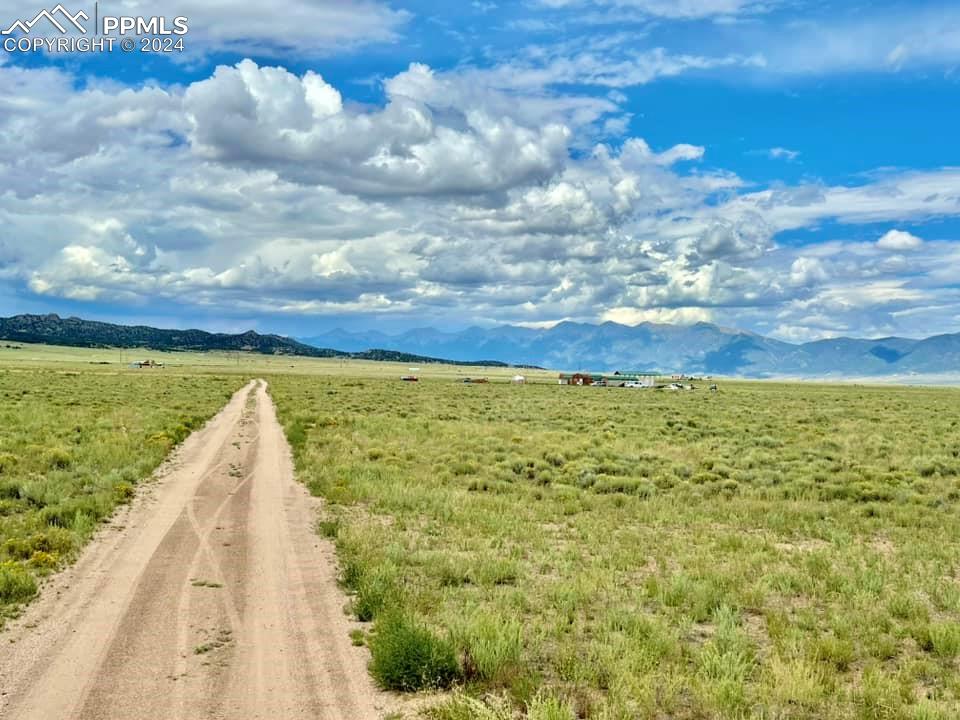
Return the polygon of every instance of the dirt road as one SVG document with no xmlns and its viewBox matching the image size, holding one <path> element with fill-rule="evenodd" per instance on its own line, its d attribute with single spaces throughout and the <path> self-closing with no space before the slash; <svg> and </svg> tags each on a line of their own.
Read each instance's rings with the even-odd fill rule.
<svg viewBox="0 0 960 720">
<path fill-rule="evenodd" d="M 289 449 L 263 382 L 249 384 L 203 429 L 190 437 L 129 509 L 121 510 L 86 550 L 78 563 L 45 586 L 41 599 L 0 635 L 0 718 L 22 720 L 76 719 L 101 720 L 228 718 L 232 720 L 316 718 L 352 720 L 381 717 L 390 709 L 391 697 L 375 690 L 367 674 L 365 649 L 353 647 L 347 634 L 352 626 L 342 609 L 347 601 L 336 586 L 332 549 L 314 533 L 315 502 L 294 479 Z"/>
</svg>

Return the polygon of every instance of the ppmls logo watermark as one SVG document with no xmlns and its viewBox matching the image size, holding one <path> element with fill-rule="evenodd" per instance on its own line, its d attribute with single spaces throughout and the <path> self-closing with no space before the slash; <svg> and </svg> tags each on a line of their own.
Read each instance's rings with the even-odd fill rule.
<svg viewBox="0 0 960 720">
<path fill-rule="evenodd" d="M 89 12 L 82 10 L 71 12 L 59 3 L 51 10 L 43 9 L 31 18 L 16 19 L 0 32 L 3 50 L 10 53 L 102 53 L 117 50 L 126 53 L 176 53 L 184 51 L 184 38 L 189 30 L 188 18 L 181 16 L 170 18 L 159 16 L 125 16 L 101 15 L 98 1 Z"/>
</svg>

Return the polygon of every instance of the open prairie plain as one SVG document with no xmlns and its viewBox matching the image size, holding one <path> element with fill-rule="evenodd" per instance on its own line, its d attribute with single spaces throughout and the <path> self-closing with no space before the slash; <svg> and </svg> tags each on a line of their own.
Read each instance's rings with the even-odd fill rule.
<svg viewBox="0 0 960 720">
<path fill-rule="evenodd" d="M 719 393 L 497 384 L 471 385 L 436 380 L 410 384 L 376 377 L 286 377 L 270 380 L 302 482 L 329 501 L 321 530 L 337 541 L 344 583 L 354 592 L 353 611 L 371 625 L 372 673 L 383 686 L 407 690 L 436 685 L 462 688 L 433 715 L 441 719 L 509 717 L 518 708 L 537 718 L 954 718 L 960 716 L 960 392 L 944 389 L 722 382 Z"/>
<path fill-rule="evenodd" d="M 510 385 L 511 370 L 424 366 L 418 384 L 398 381 L 410 369 L 399 365 L 218 354 L 128 353 L 163 360 L 163 370 L 132 370 L 120 365 L 117 351 L 26 347 L 0 356 L 0 543 L 3 605 L 8 615 L 35 594 L 38 580 L 77 556 L 82 545 L 175 445 L 197 429 L 252 377 L 267 377 L 301 482 L 326 500 L 317 530 L 335 541 L 340 581 L 350 594 L 349 609 L 364 625 L 330 624 L 371 650 L 370 673 L 382 687 L 403 692 L 439 688 L 453 691 L 413 705 L 437 720 L 477 718 L 788 718 L 944 720 L 960 716 L 960 393 L 956 389 L 722 382 L 718 393 L 557 386 L 551 373 L 526 371 L 528 385 Z M 263 488 L 271 487 L 271 472 L 233 459 L 216 477 L 227 489 L 255 470 Z M 241 622 L 219 653 L 254 651 Z M 188 593 L 232 593 L 227 574 L 210 585 L 189 584 Z M 468 375 L 491 377 L 489 384 L 463 384 Z M 139 511 L 147 529 L 154 520 L 147 506 Z M 311 548 L 317 564 L 332 558 Z M 244 453 L 225 440 L 224 452 Z"/>
</svg>

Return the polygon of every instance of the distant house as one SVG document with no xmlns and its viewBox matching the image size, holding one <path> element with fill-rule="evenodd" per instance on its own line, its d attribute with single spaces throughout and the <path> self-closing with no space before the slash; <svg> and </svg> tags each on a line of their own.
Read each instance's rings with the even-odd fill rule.
<svg viewBox="0 0 960 720">
<path fill-rule="evenodd" d="M 580 386 L 587 385 L 591 385 L 595 382 L 599 382 L 602 376 L 583 373 L 572 373 L 574 374 L 561 373 L 559 376 L 559 384 L 564 385 L 576 385 Z"/>
<path fill-rule="evenodd" d="M 660 375 L 656 373 L 644 372 L 624 372 L 618 371 L 612 374 L 596 373 L 559 373 L 559 385 L 594 385 L 624 387 L 654 387 Z"/>
</svg>

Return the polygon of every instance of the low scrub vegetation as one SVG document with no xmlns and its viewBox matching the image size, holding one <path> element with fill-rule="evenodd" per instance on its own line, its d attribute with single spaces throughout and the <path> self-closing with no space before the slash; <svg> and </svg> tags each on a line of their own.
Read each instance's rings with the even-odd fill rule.
<svg viewBox="0 0 960 720">
<path fill-rule="evenodd" d="M 242 379 L 210 376 L 187 377 L 164 374 L 105 374 L 72 372 L 0 370 L 0 620 L 37 593 L 37 579 L 72 558 L 114 508 L 132 497 L 136 483 L 149 475 L 169 451 L 216 412 L 240 385 Z"/>
<path fill-rule="evenodd" d="M 369 643 L 372 657 L 370 669 L 374 677 L 384 689 L 403 691 L 449 687 L 459 676 L 459 668 L 452 643 L 448 639 L 441 638 L 397 610 L 383 616 L 377 626 L 377 631 Z"/>
<path fill-rule="evenodd" d="M 719 393 L 679 393 L 538 385 L 475 385 L 427 380 L 414 385 L 378 378 L 290 377 L 270 381 L 304 482 L 329 502 L 320 529 L 337 543 L 344 585 L 353 593 L 353 610 L 373 625 L 368 635 L 374 677 L 385 687 L 406 690 L 455 684 L 459 689 L 431 713 L 436 718 L 781 718 L 946 720 L 960 715 L 960 393 L 954 390 L 724 383 Z"/>
</svg>

